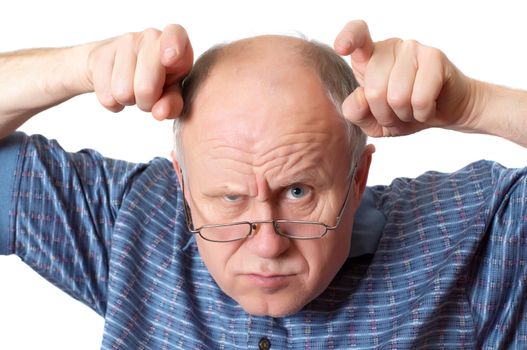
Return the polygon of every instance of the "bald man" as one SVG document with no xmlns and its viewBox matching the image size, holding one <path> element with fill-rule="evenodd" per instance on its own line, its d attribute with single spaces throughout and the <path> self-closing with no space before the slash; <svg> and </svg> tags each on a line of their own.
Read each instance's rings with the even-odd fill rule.
<svg viewBox="0 0 527 350">
<path fill-rule="evenodd" d="M 366 144 L 366 136 L 399 136 L 434 127 L 498 135 L 526 146 L 527 94 L 487 84 L 465 77 L 439 50 L 396 38 L 374 44 L 363 21 L 347 23 L 335 42 L 335 50 L 319 43 L 284 36 L 261 36 L 211 48 L 194 63 L 191 45 L 183 28 L 175 25 L 65 49 L 31 50 L 0 56 L 0 88 L 6 101 L 0 107 L 1 164 L 0 199 L 0 254 L 15 254 L 50 281 L 98 312 L 106 321 L 102 348 L 192 348 L 336 348 L 521 347 L 527 345 L 526 295 L 527 188 L 526 169 L 508 169 L 489 161 L 476 162 L 452 174 L 426 173 L 415 179 L 397 179 L 389 186 L 365 187 L 374 147 Z M 13 131 L 33 115 L 76 95 L 94 91 L 102 104 L 115 113 L 132 104 L 160 119 L 175 118 L 173 162 L 158 158 L 145 165 L 104 158 L 97 151 L 66 152 L 54 141 Z M 351 55 L 351 68 L 339 55 Z"/>
</svg>

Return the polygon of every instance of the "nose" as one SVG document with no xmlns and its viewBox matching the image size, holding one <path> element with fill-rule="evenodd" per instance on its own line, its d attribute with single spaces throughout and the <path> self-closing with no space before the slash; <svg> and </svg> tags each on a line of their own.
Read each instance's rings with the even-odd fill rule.
<svg viewBox="0 0 527 350">
<path fill-rule="evenodd" d="M 275 231 L 272 222 L 266 222 L 262 223 L 254 223 L 252 235 L 246 240 L 247 248 L 256 255 L 262 258 L 275 258 L 283 254 L 289 247 L 291 243 L 290 239 L 280 236 Z"/>
</svg>

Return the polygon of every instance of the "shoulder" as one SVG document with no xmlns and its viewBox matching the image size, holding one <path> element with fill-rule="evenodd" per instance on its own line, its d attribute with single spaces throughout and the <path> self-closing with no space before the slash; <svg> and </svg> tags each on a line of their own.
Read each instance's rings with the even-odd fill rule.
<svg viewBox="0 0 527 350">
<path fill-rule="evenodd" d="M 371 188 L 376 207 L 383 213 L 386 221 L 377 252 L 382 251 L 393 253 L 395 258 L 403 253 L 409 257 L 413 256 L 422 258 L 424 254 L 436 255 L 439 261 L 448 257 L 451 253 L 453 248 L 470 255 L 482 240 L 489 227 L 495 227 L 494 221 L 510 220 L 515 217 L 523 217 L 527 206 L 527 172 L 525 168 L 511 169 L 490 161 L 478 161 L 451 173 L 427 172 L 414 179 L 406 178 L 395 179 L 390 186 L 378 186 Z"/>
<path fill-rule="evenodd" d="M 415 178 L 397 178 L 388 186 L 375 186 L 371 188 L 377 200 L 377 206 L 386 212 L 395 207 L 404 206 L 404 203 L 410 203 L 416 208 L 428 209 L 435 204 L 452 205 L 461 200 L 468 201 L 472 203 L 488 199 L 497 193 L 502 192 L 519 181 L 526 181 L 527 168 L 521 168 L 515 169 L 507 168 L 496 162 L 485 160 L 480 160 L 451 173 L 444 173 L 436 171 L 428 171 Z"/>
<path fill-rule="evenodd" d="M 508 169 L 495 162 L 483 160 L 472 163 L 452 173 L 429 171 L 415 178 L 397 178 L 388 186 L 371 187 L 376 208 L 384 214 L 386 220 L 379 248 L 394 252 L 406 252 L 411 256 L 434 252 L 446 258 L 452 248 L 463 242 L 467 252 L 471 251 L 481 239 L 486 229 L 495 218 L 500 208 L 504 208 L 503 201 L 515 192 L 516 202 L 526 199 L 526 169 Z"/>
</svg>

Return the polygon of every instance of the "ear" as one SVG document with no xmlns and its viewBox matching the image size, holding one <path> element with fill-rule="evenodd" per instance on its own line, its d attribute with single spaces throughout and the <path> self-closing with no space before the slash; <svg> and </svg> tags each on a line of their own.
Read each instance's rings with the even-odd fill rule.
<svg viewBox="0 0 527 350">
<path fill-rule="evenodd" d="M 355 208 L 353 209 L 357 209 L 359 205 L 366 187 L 369 171 L 372 159 L 372 156 L 375 151 L 375 146 L 370 144 L 365 147 L 363 152 L 359 161 L 358 161 L 356 170 L 354 176 L 354 192 L 353 190 L 354 201 L 353 201 Z"/>
<path fill-rule="evenodd" d="M 183 176 L 180 164 L 179 163 L 176 156 L 175 151 L 172 151 L 171 153 L 172 163 L 177 175 L 180 186 L 180 188 L 183 188 Z"/>
</svg>

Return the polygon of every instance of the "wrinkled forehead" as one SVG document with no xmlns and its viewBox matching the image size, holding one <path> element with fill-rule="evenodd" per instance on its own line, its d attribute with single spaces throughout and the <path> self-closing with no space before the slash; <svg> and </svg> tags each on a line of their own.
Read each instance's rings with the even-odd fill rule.
<svg viewBox="0 0 527 350">
<path fill-rule="evenodd" d="M 237 150 L 244 149 L 253 154 L 262 154 L 287 145 L 293 139 L 296 144 L 304 143 L 309 144 L 315 139 L 325 141 L 316 143 L 322 153 L 335 152 L 335 143 L 341 144 L 344 136 L 343 122 L 336 107 L 330 98 L 314 68 L 303 60 L 298 52 L 299 39 L 284 37 L 263 37 L 257 40 L 242 42 L 237 46 L 226 51 L 214 66 L 195 97 L 192 109 L 185 123 L 183 134 L 183 143 L 186 161 L 192 161 L 193 157 L 206 157 L 217 148 Z"/>
</svg>

